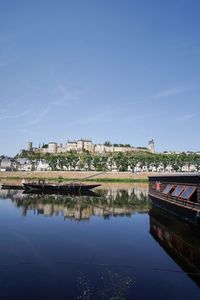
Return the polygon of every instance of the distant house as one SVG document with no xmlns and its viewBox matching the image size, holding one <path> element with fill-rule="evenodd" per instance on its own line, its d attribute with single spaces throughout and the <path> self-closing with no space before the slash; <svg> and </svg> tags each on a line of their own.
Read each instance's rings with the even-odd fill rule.
<svg viewBox="0 0 200 300">
<path fill-rule="evenodd" d="M 44 160 L 41 160 L 37 161 L 37 163 L 36 170 L 39 171 L 50 171 L 51 169 L 48 163 Z"/>
<path fill-rule="evenodd" d="M 0 171 L 12 171 L 17 170 L 18 164 L 13 158 L 6 157 L 2 159 L 0 165 Z"/>
<path fill-rule="evenodd" d="M 32 169 L 32 163 L 29 159 L 25 158 L 19 158 L 17 159 L 18 163 L 18 171 L 31 171 Z"/>
</svg>

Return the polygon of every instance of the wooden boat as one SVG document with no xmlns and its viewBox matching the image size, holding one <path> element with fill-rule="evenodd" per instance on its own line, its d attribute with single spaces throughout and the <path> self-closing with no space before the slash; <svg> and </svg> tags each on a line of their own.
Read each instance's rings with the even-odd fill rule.
<svg viewBox="0 0 200 300">
<path fill-rule="evenodd" d="M 149 196 L 153 204 L 154 205 L 190 223 L 200 228 L 200 175 L 198 174 L 190 175 L 185 175 L 151 176 L 149 178 Z"/>
<path fill-rule="evenodd" d="M 50 184 L 44 183 L 38 182 L 40 183 L 24 183 L 22 187 L 26 190 L 52 191 L 87 191 L 97 187 L 101 185 L 99 184 L 93 184 L 88 185 L 81 183 L 74 183 L 74 182 L 66 184 L 59 185 L 55 184 Z"/>
<path fill-rule="evenodd" d="M 22 190 L 23 189 L 22 185 L 12 185 L 2 184 L 1 187 L 1 189 L 7 189 L 18 190 Z"/>
<path fill-rule="evenodd" d="M 31 183 L 24 183 L 20 185 L 12 185 L 2 184 L 1 187 L 3 189 L 14 189 L 12 190 L 18 189 L 28 191 L 53 191 L 61 191 L 59 192 L 65 191 L 63 192 L 72 191 L 76 191 L 78 192 L 83 191 L 87 191 L 97 187 L 101 185 L 99 184 L 87 184 L 71 182 L 72 183 L 63 184 L 57 185 L 59 184 L 49 184 L 44 182 L 46 181 L 42 180 L 39 180 L 36 184 L 35 182 Z"/>
</svg>

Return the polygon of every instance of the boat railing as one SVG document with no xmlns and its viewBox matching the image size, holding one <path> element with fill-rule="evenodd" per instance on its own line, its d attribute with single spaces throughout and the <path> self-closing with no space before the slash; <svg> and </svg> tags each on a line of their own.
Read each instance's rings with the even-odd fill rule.
<svg viewBox="0 0 200 300">
<path fill-rule="evenodd" d="M 150 194 L 152 193 L 157 196 L 160 197 L 162 197 L 163 200 L 166 200 L 170 202 L 176 203 L 182 206 L 194 209 L 200 209 L 200 204 L 198 203 L 187 200 L 181 199 L 178 197 L 174 197 L 170 195 L 165 195 L 160 192 L 155 190 L 151 190 L 150 193 Z"/>
</svg>

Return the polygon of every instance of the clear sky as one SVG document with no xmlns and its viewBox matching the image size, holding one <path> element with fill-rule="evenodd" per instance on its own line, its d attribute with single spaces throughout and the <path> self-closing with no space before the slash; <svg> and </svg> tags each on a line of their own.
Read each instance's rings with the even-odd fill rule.
<svg viewBox="0 0 200 300">
<path fill-rule="evenodd" d="M 182 151 L 190 150 L 195 151 L 200 150 L 200 138 L 199 134 L 200 120 L 200 1 L 196 0 L 61 0 L 23 0 L 0 0 L 0 154 L 14 155 L 21 149 L 26 147 L 28 141 L 33 141 L 34 146 L 52 141 L 66 143 L 68 139 L 91 138 L 94 143 L 102 143 L 107 140 L 116 143 L 129 143 L 134 146 L 146 146 L 149 139 L 154 138 L 157 151 L 171 150 Z"/>
</svg>

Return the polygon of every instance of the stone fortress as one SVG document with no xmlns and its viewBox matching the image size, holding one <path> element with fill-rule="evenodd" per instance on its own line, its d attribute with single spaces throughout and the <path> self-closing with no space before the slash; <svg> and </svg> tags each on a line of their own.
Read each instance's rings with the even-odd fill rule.
<svg viewBox="0 0 200 300">
<path fill-rule="evenodd" d="M 108 142 L 104 144 L 95 144 L 89 139 L 81 139 L 77 140 L 69 141 L 64 145 L 65 144 L 59 144 L 55 142 L 50 142 L 46 144 L 41 147 L 33 147 L 33 146 L 32 142 L 28 142 L 27 152 L 40 153 L 44 153 L 42 154 L 48 153 L 55 154 L 64 153 L 72 151 L 74 151 L 78 153 L 83 153 L 81 152 L 87 151 L 90 153 L 96 153 L 101 154 L 105 153 L 126 152 L 135 152 L 146 151 L 151 153 L 155 153 L 155 148 L 154 139 L 150 140 L 147 147 L 134 147 L 129 145 L 117 144 L 112 144 Z"/>
</svg>

